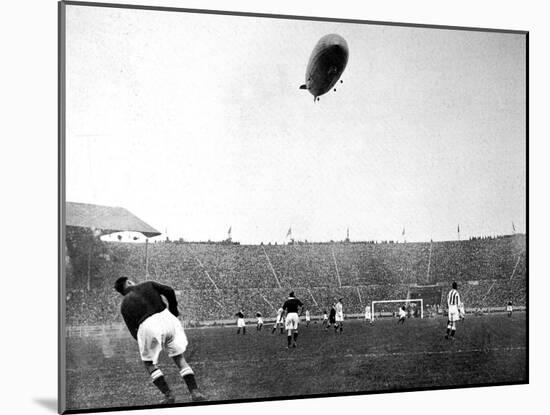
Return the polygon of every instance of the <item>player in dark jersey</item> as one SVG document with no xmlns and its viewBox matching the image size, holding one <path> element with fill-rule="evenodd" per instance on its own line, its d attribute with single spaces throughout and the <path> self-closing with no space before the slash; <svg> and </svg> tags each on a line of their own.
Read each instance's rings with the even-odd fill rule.
<svg viewBox="0 0 550 415">
<path fill-rule="evenodd" d="M 121 313 L 131 335 L 137 340 L 141 358 L 154 384 L 165 396 L 163 404 L 175 403 L 175 397 L 157 364 L 160 352 L 164 349 L 173 360 L 178 368 L 180 375 L 186 384 L 191 394 L 193 401 L 202 401 L 206 399 L 198 389 L 193 371 L 185 359 L 184 355 L 188 342 L 182 326 L 178 318 L 179 312 L 175 292 L 171 287 L 152 281 L 136 284 L 124 277 L 116 279 L 114 287 L 124 298 L 121 305 Z M 163 297 L 168 301 L 168 309 L 163 301 Z"/>
<path fill-rule="evenodd" d="M 303 303 L 299 299 L 295 298 L 294 292 L 291 292 L 288 299 L 285 302 L 282 307 L 287 315 L 285 321 L 285 327 L 287 331 L 287 339 L 288 343 L 287 348 L 293 347 L 297 347 L 298 328 L 299 320 L 298 310 L 302 311 Z"/>
<path fill-rule="evenodd" d="M 322 327 L 326 332 L 328 329 L 327 325 L 328 321 L 328 315 L 326 310 L 323 310 L 322 325 Z"/>
<path fill-rule="evenodd" d="M 336 312 L 335 305 L 336 304 L 332 303 L 331 308 L 329 314 L 329 318 L 328 327 L 331 327 L 332 325 L 336 326 Z"/>
</svg>

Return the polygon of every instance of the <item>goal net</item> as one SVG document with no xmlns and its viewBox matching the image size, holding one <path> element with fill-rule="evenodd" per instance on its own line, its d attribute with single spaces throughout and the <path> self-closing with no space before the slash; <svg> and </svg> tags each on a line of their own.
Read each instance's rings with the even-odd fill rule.
<svg viewBox="0 0 550 415">
<path fill-rule="evenodd" d="M 406 299 L 402 300 L 386 300 L 372 301 L 371 310 L 371 319 L 383 317 L 390 317 L 398 314 L 400 308 L 404 307 L 408 317 L 424 318 L 424 314 L 423 299 Z"/>
</svg>

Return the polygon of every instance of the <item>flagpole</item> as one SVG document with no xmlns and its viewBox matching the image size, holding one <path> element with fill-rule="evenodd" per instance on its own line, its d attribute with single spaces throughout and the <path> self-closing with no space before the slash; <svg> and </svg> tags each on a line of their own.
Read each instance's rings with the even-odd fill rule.
<svg viewBox="0 0 550 415">
<path fill-rule="evenodd" d="M 147 237 L 146 236 L 145 247 L 145 278 L 147 281 L 149 276 L 148 271 L 148 263 L 149 265 L 148 256 L 148 242 L 149 238 Z"/>
<path fill-rule="evenodd" d="M 427 271 L 427 281 L 429 284 L 430 280 L 430 268 L 431 264 L 432 250 L 432 239 L 430 240 L 429 255 L 429 259 Z"/>
</svg>

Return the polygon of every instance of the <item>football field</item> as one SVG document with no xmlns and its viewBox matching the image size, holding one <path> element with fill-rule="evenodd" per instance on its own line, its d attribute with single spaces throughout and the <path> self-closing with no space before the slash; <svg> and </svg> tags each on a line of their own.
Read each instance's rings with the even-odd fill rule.
<svg viewBox="0 0 550 415">
<path fill-rule="evenodd" d="M 346 321 L 343 333 L 338 335 L 331 329 L 324 331 L 319 323 L 312 322 L 306 329 L 304 322 L 299 326 L 298 348 L 286 349 L 286 334 L 271 334 L 271 324 L 258 333 L 253 325 L 248 325 L 246 335 L 236 335 L 236 326 L 186 329 L 189 342 L 186 358 L 195 372 L 199 386 L 210 401 L 239 400 L 355 392 L 370 392 L 502 383 L 522 383 L 527 381 L 526 313 L 518 312 L 510 318 L 503 314 L 477 316 L 467 315 L 465 322 L 458 324 L 455 341 L 445 339 L 446 318 L 407 319 L 404 325 L 397 325 L 395 319 L 380 319 L 371 326 L 360 320 Z M 137 344 L 127 331 L 107 335 L 67 338 L 67 393 L 69 410 L 126 406 L 146 406 L 158 404 L 163 397 L 150 380 L 139 358 Z M 180 403 L 189 402 L 189 394 L 172 361 L 163 355 L 159 364 Z"/>
</svg>

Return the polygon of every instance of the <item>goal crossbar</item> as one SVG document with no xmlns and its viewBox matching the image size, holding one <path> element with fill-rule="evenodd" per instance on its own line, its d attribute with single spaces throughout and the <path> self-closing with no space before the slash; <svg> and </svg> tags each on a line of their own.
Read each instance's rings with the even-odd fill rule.
<svg viewBox="0 0 550 415">
<path fill-rule="evenodd" d="M 374 321 L 375 313 L 375 304 L 390 303 L 405 303 L 416 302 L 420 302 L 420 310 L 421 314 L 420 317 L 423 318 L 423 299 L 402 299 L 400 300 L 382 300 L 372 301 L 371 310 L 371 317 Z"/>
</svg>

